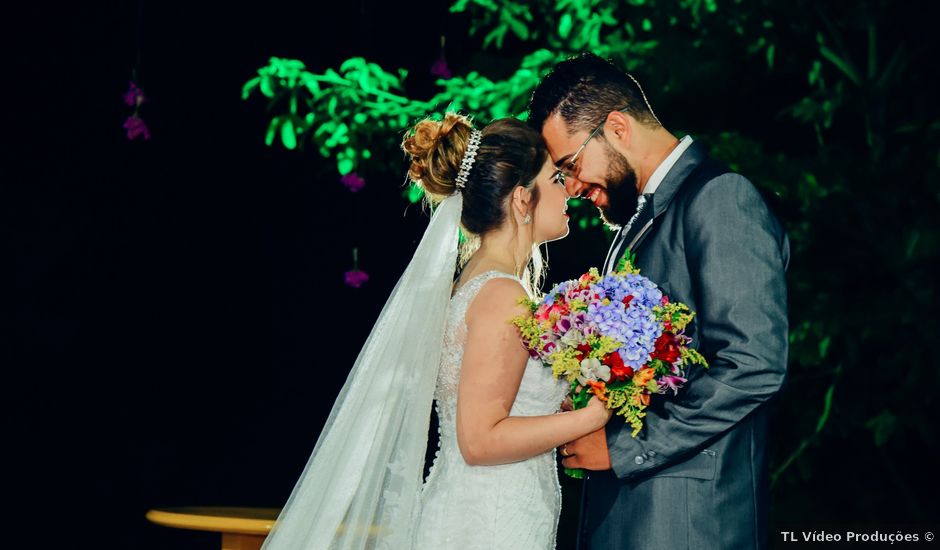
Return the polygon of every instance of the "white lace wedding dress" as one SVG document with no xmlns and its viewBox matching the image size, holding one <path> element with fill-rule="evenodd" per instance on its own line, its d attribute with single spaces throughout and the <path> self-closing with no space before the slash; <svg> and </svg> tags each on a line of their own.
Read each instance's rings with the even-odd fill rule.
<svg viewBox="0 0 940 550">
<path fill-rule="evenodd" d="M 554 549 L 561 502 L 561 495 L 554 450 L 516 463 L 492 466 L 471 466 L 465 462 L 458 447 L 456 429 L 457 392 L 466 334 L 465 314 L 469 305 L 486 282 L 497 277 L 520 279 L 491 270 L 466 282 L 453 294 L 446 324 L 443 353 L 435 394 L 440 436 L 439 449 L 421 494 L 415 545 L 415 550 L 537 550 Z M 558 411 L 567 389 L 566 382 L 554 380 L 550 371 L 537 360 L 529 358 L 510 416 L 535 416 L 552 414 Z"/>
</svg>

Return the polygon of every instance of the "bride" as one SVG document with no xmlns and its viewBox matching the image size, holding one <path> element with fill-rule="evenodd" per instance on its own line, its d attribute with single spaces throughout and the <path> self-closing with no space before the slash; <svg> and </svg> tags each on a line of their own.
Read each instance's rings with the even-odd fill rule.
<svg viewBox="0 0 940 550">
<path fill-rule="evenodd" d="M 542 273 L 538 244 L 564 237 L 568 231 L 565 187 L 553 179 L 554 170 L 540 135 L 515 119 L 496 120 L 479 132 L 466 117 L 449 112 L 442 121 L 424 120 L 413 127 L 401 145 L 410 158 L 409 176 L 437 207 L 415 255 L 390 296 L 337 399 L 307 465 L 263 548 L 267 550 L 294 549 L 554 549 L 561 502 L 554 448 L 604 427 L 611 414 L 596 397 L 583 410 L 558 412 L 568 386 L 527 354 L 510 319 L 528 312 L 518 302 L 533 293 Z M 426 482 L 422 478 L 432 400 L 440 421 L 440 447 Z M 476 246 L 455 282 L 459 226 Z"/>
</svg>

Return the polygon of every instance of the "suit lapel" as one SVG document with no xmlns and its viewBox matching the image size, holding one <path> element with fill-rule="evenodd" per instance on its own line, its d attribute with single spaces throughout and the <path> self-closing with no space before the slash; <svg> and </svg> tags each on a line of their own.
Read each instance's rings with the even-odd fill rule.
<svg viewBox="0 0 940 550">
<path fill-rule="evenodd" d="M 679 158 L 667 174 L 653 195 L 652 215 L 630 236 L 627 242 L 627 249 L 634 252 L 651 231 L 657 218 L 664 214 L 681 185 L 687 178 L 707 157 L 704 148 L 694 141 Z"/>
</svg>

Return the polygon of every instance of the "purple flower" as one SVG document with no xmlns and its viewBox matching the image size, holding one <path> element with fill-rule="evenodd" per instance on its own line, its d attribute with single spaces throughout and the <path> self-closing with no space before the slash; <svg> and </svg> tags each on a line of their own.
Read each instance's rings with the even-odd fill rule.
<svg viewBox="0 0 940 550">
<path fill-rule="evenodd" d="M 362 189 L 365 185 L 365 180 L 355 172 L 351 172 L 341 178 L 341 183 L 345 186 L 352 192 L 357 192 Z"/>
<path fill-rule="evenodd" d="M 345 284 L 353 288 L 359 288 L 369 280 L 368 274 L 364 271 L 356 269 L 345 272 Z"/>
<path fill-rule="evenodd" d="M 124 95 L 124 101 L 127 106 L 136 108 L 146 101 L 143 90 L 137 86 L 135 82 L 131 81 L 129 84 L 129 88 Z"/>
<path fill-rule="evenodd" d="M 433 75 L 443 79 L 448 79 L 452 78 L 452 73 L 449 68 L 447 64 L 446 58 L 442 54 L 432 65 L 429 72 Z"/>
<path fill-rule="evenodd" d="M 142 136 L 144 140 L 150 140 L 150 132 L 144 121 L 136 115 L 132 115 L 125 120 L 123 127 L 127 132 L 127 140 L 133 140 L 140 136 Z"/>
</svg>

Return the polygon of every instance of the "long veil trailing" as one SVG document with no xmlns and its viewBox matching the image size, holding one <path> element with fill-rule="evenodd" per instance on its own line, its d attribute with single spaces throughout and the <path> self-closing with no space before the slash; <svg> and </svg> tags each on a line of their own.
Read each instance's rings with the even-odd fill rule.
<svg viewBox="0 0 940 550">
<path fill-rule="evenodd" d="M 458 193 L 445 199 L 436 209 L 415 254 L 383 308 L 342 389 L 303 472 L 262 550 L 299 550 L 406 549 L 411 547 L 422 477 L 431 409 L 441 355 L 442 339 L 456 263 L 462 196 Z"/>
</svg>

